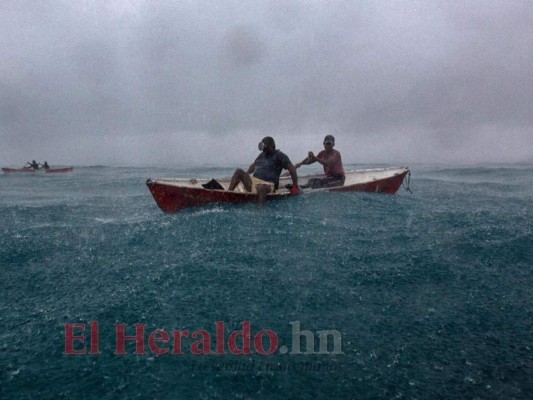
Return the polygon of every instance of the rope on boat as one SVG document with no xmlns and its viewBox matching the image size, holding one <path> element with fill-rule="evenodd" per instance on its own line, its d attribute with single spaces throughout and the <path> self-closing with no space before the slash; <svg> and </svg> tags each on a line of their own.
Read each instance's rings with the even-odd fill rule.
<svg viewBox="0 0 533 400">
<path fill-rule="evenodd" d="M 408 170 L 406 178 L 402 182 L 402 187 L 407 191 L 412 194 L 413 194 L 412 190 L 410 188 L 410 184 L 411 172 L 412 171 Z M 404 182 L 407 181 L 407 183 Z"/>
</svg>

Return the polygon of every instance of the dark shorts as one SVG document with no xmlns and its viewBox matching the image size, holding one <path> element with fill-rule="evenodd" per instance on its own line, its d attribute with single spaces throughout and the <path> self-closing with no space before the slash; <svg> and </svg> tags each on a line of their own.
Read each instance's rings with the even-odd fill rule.
<svg viewBox="0 0 533 400">
<path fill-rule="evenodd" d="M 310 178 L 306 185 L 303 185 L 303 187 L 308 187 L 313 189 L 324 188 L 343 186 L 345 179 L 344 177 L 327 177 L 323 178 Z"/>
</svg>

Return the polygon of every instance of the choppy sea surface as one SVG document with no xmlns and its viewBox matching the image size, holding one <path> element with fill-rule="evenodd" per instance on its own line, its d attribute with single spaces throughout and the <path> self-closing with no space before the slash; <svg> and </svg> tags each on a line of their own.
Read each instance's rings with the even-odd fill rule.
<svg viewBox="0 0 533 400">
<path fill-rule="evenodd" d="M 359 193 L 321 193 L 263 205 L 214 206 L 165 215 L 156 205 L 144 183 L 148 177 L 219 177 L 231 175 L 231 170 L 222 168 L 171 169 L 163 168 L 78 167 L 70 174 L 32 176 L 2 175 L 0 183 L 0 399 L 191 399 L 195 398 L 284 399 L 292 398 L 373 399 L 530 399 L 533 394 L 533 165 L 464 166 L 412 166 L 411 194 L 402 189 L 394 196 Z M 126 354 L 118 355 L 116 325 L 124 326 L 129 337 L 135 335 L 136 324 L 144 328 L 144 354 L 135 354 L 136 342 L 126 341 Z M 246 347 L 245 324 L 250 323 L 251 354 L 237 355 L 229 347 L 229 337 L 234 333 L 234 351 Z M 72 350 L 101 353 L 80 355 L 66 354 L 67 326 L 73 328 Z M 181 354 L 175 354 L 175 330 L 191 332 L 181 338 Z M 158 329 L 169 333 L 169 343 L 157 332 L 151 349 L 148 336 Z M 300 328 L 300 348 L 295 350 L 294 327 Z M 217 341 L 217 328 L 223 323 L 224 340 Z M 91 335 L 90 323 L 98 323 L 99 333 Z M 342 354 L 335 350 L 333 338 L 340 340 Z M 333 331 L 321 342 L 319 331 Z M 166 355 L 156 355 L 156 349 L 170 349 Z"/>
</svg>

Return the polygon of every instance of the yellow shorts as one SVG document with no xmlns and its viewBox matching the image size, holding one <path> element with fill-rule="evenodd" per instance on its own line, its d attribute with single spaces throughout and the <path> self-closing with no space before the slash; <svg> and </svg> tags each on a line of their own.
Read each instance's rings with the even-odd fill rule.
<svg viewBox="0 0 533 400">
<path fill-rule="evenodd" d="M 249 176 L 250 176 L 252 183 L 252 192 L 250 193 L 257 193 L 257 186 L 260 185 L 266 185 L 270 186 L 270 191 L 268 192 L 273 192 L 274 190 L 274 183 L 272 182 L 262 180 L 257 178 L 250 174 Z M 239 183 L 235 189 L 235 191 L 240 192 L 246 192 L 246 190 L 243 185 L 242 183 Z"/>
<path fill-rule="evenodd" d="M 257 193 L 257 186 L 260 185 L 266 185 L 270 186 L 270 190 L 267 193 L 273 192 L 274 190 L 274 186 L 275 186 L 273 182 L 265 181 L 257 178 L 251 175 L 250 176 L 250 177 L 252 181 L 252 193 Z"/>
</svg>

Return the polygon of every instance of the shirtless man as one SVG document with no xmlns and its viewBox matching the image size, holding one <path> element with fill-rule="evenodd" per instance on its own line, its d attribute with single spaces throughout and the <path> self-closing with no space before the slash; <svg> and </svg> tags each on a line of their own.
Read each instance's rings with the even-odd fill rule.
<svg viewBox="0 0 533 400">
<path fill-rule="evenodd" d="M 326 178 L 311 178 L 307 184 L 301 187 L 310 187 L 314 189 L 319 188 L 340 186 L 344 185 L 345 175 L 340 152 L 334 149 L 335 143 L 335 138 L 331 135 L 326 135 L 323 142 L 324 149 L 315 156 L 313 152 L 309 152 L 307 157 L 301 162 L 296 164 L 294 168 L 298 168 L 302 165 L 307 165 L 312 164 L 315 162 L 322 164 Z"/>
</svg>

